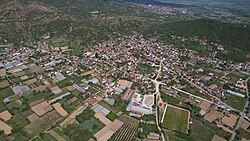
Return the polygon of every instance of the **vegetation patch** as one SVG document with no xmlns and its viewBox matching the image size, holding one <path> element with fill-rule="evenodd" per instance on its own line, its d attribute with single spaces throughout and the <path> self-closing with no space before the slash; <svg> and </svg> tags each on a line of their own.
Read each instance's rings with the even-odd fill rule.
<svg viewBox="0 0 250 141">
<path fill-rule="evenodd" d="M 177 107 L 175 107 L 168 105 L 167 108 L 164 118 L 164 119 L 161 125 L 164 128 L 171 130 L 177 131 L 188 134 L 189 115 L 190 116 L 188 111 Z"/>
</svg>

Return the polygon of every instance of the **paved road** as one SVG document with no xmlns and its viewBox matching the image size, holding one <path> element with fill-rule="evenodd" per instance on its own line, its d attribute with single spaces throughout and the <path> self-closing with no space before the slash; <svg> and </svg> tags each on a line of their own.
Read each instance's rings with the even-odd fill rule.
<svg viewBox="0 0 250 141">
<path fill-rule="evenodd" d="M 249 99 L 248 101 L 249 97 L 249 93 L 248 84 L 247 84 L 250 79 L 250 77 L 248 77 L 245 82 L 246 84 L 246 100 L 244 108 L 240 113 L 240 119 L 238 121 L 237 125 L 236 125 L 234 130 L 231 136 L 230 141 L 234 141 L 235 138 L 237 133 L 236 132 L 240 127 L 244 119 L 245 113 L 247 110 L 247 108 L 249 104 Z"/>
</svg>

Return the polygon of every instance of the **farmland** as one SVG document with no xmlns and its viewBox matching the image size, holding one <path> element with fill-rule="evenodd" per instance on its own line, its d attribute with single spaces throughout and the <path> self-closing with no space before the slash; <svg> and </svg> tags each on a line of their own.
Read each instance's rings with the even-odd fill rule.
<svg viewBox="0 0 250 141">
<path fill-rule="evenodd" d="M 189 116 L 190 116 L 189 111 L 187 111 L 183 109 L 178 108 L 173 106 L 167 105 L 167 109 L 162 123 L 162 127 L 171 130 L 178 131 L 184 133 L 188 133 L 188 127 L 189 129 L 188 124 Z"/>
<path fill-rule="evenodd" d="M 128 123 L 125 123 L 122 127 L 122 128 L 117 131 L 113 136 L 111 139 L 111 140 L 118 141 L 125 141 L 125 140 L 127 141 L 132 140 L 133 136 L 135 135 L 137 130 L 137 126 L 134 126 Z"/>
<path fill-rule="evenodd" d="M 232 95 L 228 97 L 226 101 L 226 103 L 239 110 L 243 110 L 242 109 L 244 106 L 244 98 L 239 97 L 235 96 L 232 96 Z"/>
</svg>

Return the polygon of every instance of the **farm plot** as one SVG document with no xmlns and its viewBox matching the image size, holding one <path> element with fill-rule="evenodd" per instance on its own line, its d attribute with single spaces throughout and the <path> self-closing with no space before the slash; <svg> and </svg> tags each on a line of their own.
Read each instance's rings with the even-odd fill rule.
<svg viewBox="0 0 250 141">
<path fill-rule="evenodd" d="M 51 127 L 51 124 L 48 122 L 47 121 L 44 117 L 41 117 L 39 118 L 33 122 L 28 125 L 24 127 L 25 131 L 31 136 L 34 136 L 39 134 L 43 132 Z"/>
<path fill-rule="evenodd" d="M 120 129 L 114 133 L 112 137 L 111 136 L 110 141 L 128 141 L 132 140 L 135 135 L 136 134 L 138 130 L 139 122 L 138 120 L 133 118 L 126 115 L 123 115 L 119 117 L 119 120 L 123 121 L 124 123 Z"/>
<path fill-rule="evenodd" d="M 136 133 L 138 129 L 138 127 L 130 124 L 128 123 L 126 123 L 116 132 L 115 133 L 112 137 L 111 140 L 118 141 L 128 141 L 132 140 L 132 139 Z"/>
<path fill-rule="evenodd" d="M 165 128 L 169 130 L 180 131 L 178 132 L 186 133 L 187 135 L 189 127 L 189 122 L 190 112 L 187 110 L 177 107 L 171 105 L 167 105 L 167 107 L 165 115 L 163 120 L 161 124 L 163 128 Z"/>
</svg>

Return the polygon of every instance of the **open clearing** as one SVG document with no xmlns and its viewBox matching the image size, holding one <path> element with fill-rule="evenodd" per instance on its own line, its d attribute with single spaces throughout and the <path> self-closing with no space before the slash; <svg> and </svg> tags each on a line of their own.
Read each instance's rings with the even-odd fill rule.
<svg viewBox="0 0 250 141">
<path fill-rule="evenodd" d="M 178 131 L 187 134 L 189 129 L 189 122 L 190 112 L 188 110 L 182 109 L 181 108 L 170 105 L 167 105 L 167 107 L 165 115 L 162 123 L 162 127 L 167 129 L 170 130 Z"/>
</svg>

